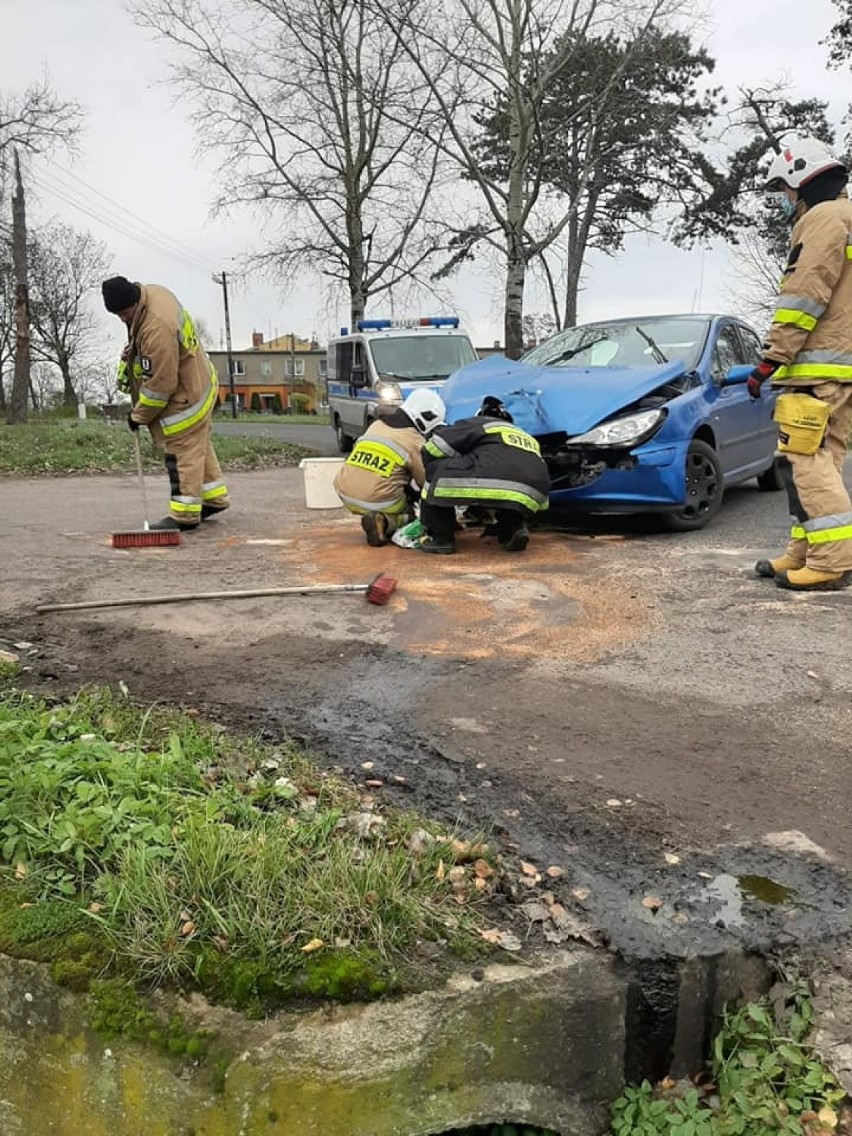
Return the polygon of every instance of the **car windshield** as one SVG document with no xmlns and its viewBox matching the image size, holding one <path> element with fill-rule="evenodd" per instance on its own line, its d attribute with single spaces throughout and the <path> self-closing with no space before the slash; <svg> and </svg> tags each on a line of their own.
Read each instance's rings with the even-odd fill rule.
<svg viewBox="0 0 852 1136">
<path fill-rule="evenodd" d="M 376 370 L 379 375 L 407 380 L 430 379 L 443 379 L 460 368 L 477 360 L 469 339 L 464 335 L 422 335 L 414 334 L 409 336 L 392 336 L 368 341 Z"/>
<path fill-rule="evenodd" d="M 645 366 L 668 360 L 680 360 L 690 371 L 697 366 L 707 338 L 709 322 L 701 319 L 664 319 L 639 317 L 635 320 L 590 324 L 560 332 L 522 357 L 522 363 L 540 366 L 595 368 Z"/>
</svg>

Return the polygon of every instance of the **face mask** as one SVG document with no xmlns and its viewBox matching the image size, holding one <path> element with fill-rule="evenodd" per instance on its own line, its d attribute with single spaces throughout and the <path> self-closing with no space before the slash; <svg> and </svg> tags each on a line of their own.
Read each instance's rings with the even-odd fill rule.
<svg viewBox="0 0 852 1136">
<path fill-rule="evenodd" d="M 798 202 L 792 201 L 784 194 L 777 194 L 780 208 L 783 214 L 786 219 L 791 219 L 795 213 Z"/>
</svg>

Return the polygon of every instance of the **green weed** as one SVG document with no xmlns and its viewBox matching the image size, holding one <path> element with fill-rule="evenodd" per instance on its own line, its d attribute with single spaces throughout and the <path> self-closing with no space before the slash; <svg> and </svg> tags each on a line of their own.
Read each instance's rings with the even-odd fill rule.
<svg viewBox="0 0 852 1136">
<path fill-rule="evenodd" d="M 58 475 L 79 473 L 134 472 L 136 467 L 131 433 L 123 424 L 59 419 L 55 421 L 40 421 L 18 426 L 0 425 L 0 475 Z M 270 437 L 216 434 L 215 447 L 224 470 L 247 470 L 293 465 L 313 452 Z M 143 466 L 150 471 L 160 471 L 163 467 L 162 455 L 145 440 L 143 444 Z"/>
<path fill-rule="evenodd" d="M 613 1136 L 767 1136 L 772 1133 L 800 1136 L 806 1130 L 813 1136 L 829 1136 L 836 1126 L 834 1107 L 845 1097 L 843 1091 L 806 1042 L 813 1013 L 805 984 L 792 985 L 782 1006 L 767 999 L 725 1014 L 723 1025 L 714 1042 L 711 1063 L 712 1086 L 701 1090 L 695 1086 L 680 1094 L 676 1086 L 654 1089 L 647 1081 L 638 1086 L 629 1086 L 611 1108 Z"/>
<path fill-rule="evenodd" d="M 0 950 L 53 963 L 57 980 L 81 990 L 106 971 L 130 974 L 149 985 L 167 982 L 202 989 L 255 1015 L 293 998 L 354 999 L 376 997 L 396 987 L 398 967 L 415 938 L 458 938 L 476 927 L 476 890 L 471 886 L 468 905 L 454 902 L 459 885 L 445 869 L 457 858 L 450 834 L 420 840 L 417 853 L 409 851 L 410 836 L 425 823 L 409 814 L 365 815 L 354 791 L 317 772 L 303 756 L 285 747 L 271 751 L 169 710 L 138 711 L 127 698 L 85 690 L 69 703 L 53 704 L 8 689 L 0 694 Z"/>
</svg>

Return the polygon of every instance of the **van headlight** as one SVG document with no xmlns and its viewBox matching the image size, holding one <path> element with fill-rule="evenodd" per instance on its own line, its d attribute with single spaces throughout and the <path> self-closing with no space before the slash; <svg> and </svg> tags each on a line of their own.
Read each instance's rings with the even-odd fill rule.
<svg viewBox="0 0 852 1136">
<path fill-rule="evenodd" d="M 577 445 L 607 447 L 631 448 L 649 439 L 658 429 L 666 417 L 666 411 L 661 408 L 643 411 L 608 421 L 579 436 L 567 439 L 566 445 L 571 446 Z"/>
<path fill-rule="evenodd" d="M 379 399 L 382 403 L 387 404 L 403 401 L 401 389 L 398 384 L 386 381 L 379 381 L 376 385 L 376 391 Z"/>
</svg>

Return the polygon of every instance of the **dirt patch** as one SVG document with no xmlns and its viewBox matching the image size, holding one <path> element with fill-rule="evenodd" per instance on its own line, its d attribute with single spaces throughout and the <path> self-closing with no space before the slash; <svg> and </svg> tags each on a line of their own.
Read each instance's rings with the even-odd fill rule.
<svg viewBox="0 0 852 1136">
<path fill-rule="evenodd" d="M 120 479 L 76 482 L 68 495 L 28 482 L 12 488 L 16 561 L 8 577 L 0 646 L 28 640 L 27 680 L 41 690 L 71 689 L 87 681 L 125 682 L 133 697 L 199 707 L 216 720 L 275 740 L 285 734 L 310 747 L 322 763 L 363 784 L 366 759 L 382 796 L 490 835 L 513 857 L 564 869 L 552 888 L 569 908 L 626 953 L 649 955 L 809 941 L 846 934 L 852 902 L 844 867 L 852 857 L 847 741 L 851 727 L 843 661 L 834 648 L 839 611 L 825 604 L 808 608 L 809 628 L 828 655 L 816 665 L 833 680 L 815 692 L 788 664 L 802 604 L 767 613 L 756 585 L 743 574 L 751 553 L 719 553 L 689 537 L 688 555 L 672 538 L 595 540 L 573 533 L 535 532 L 525 554 L 507 555 L 473 531 L 462 534 L 455 557 L 367 547 L 356 520 L 342 513 L 308 513 L 296 473 L 235 481 L 239 510 L 161 555 L 109 550 L 104 531 L 126 527 L 134 486 Z M 381 570 L 399 578 L 400 588 L 386 607 L 369 606 L 361 596 L 248 600 L 34 617 L 36 600 L 293 584 L 367 582 Z M 746 897 L 742 922 L 726 919 L 708 884 L 719 876 L 764 876 L 796 892 L 797 904 L 775 908 Z"/>
</svg>

